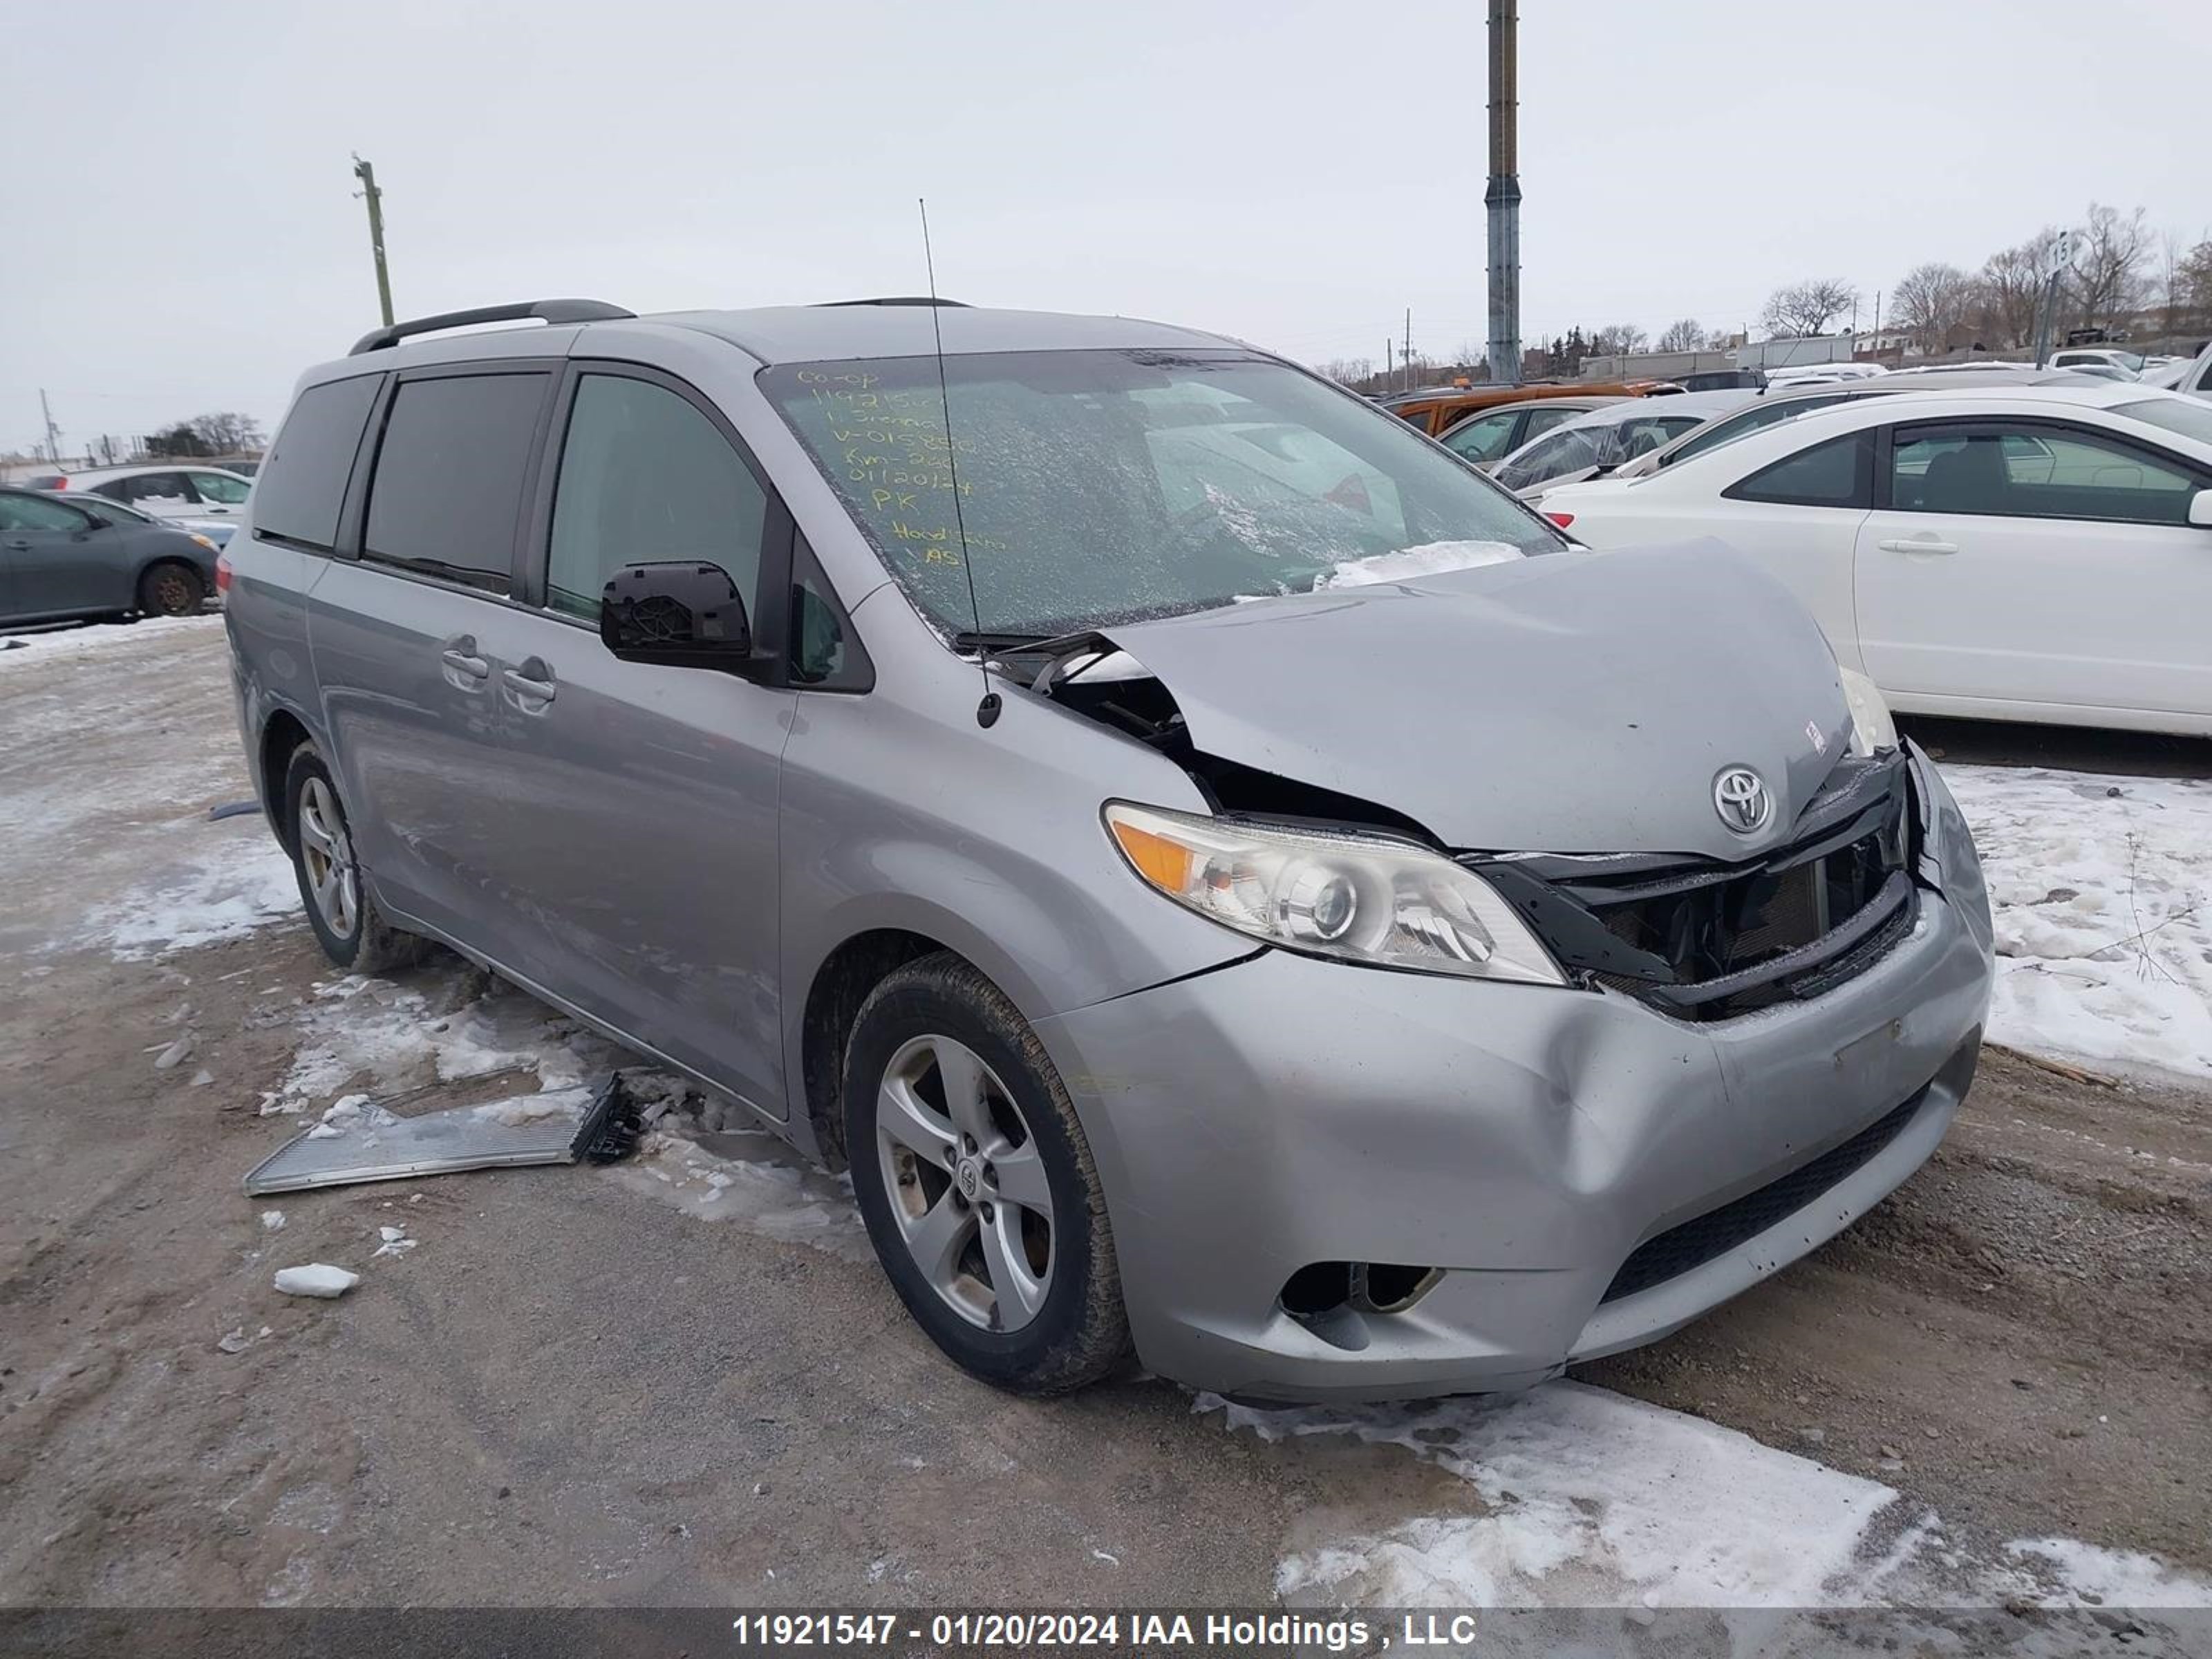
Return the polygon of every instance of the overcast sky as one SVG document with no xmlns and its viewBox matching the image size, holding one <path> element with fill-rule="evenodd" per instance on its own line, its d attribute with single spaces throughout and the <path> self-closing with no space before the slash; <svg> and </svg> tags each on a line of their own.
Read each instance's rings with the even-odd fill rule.
<svg viewBox="0 0 2212 1659">
<path fill-rule="evenodd" d="M 70 15 L 1 0 L 0 451 L 37 442 L 43 386 L 67 450 L 215 409 L 276 419 L 295 375 L 376 323 L 373 272 L 349 152 L 370 157 L 383 186 L 396 305 L 401 316 L 526 297 L 584 294 L 646 311 L 915 292 L 925 282 L 914 198 L 928 195 L 941 290 L 971 302 L 1137 314 L 1217 328 L 1309 360 L 1380 354 L 1411 306 L 1416 348 L 1443 355 L 1484 337 L 1485 28 L 1480 0 L 1392 3 L 837 3 L 230 4 L 120 0 Z M 2200 0 L 1863 0 L 1847 7 L 1741 0 L 1523 0 L 1521 37 L 1523 337 L 1610 321 L 1742 326 L 1778 283 L 1832 273 L 1871 294 L 1928 258 L 1966 265 L 2101 198 L 2193 240 L 2212 231 L 2203 70 L 2212 55 L 2212 8 Z"/>
</svg>

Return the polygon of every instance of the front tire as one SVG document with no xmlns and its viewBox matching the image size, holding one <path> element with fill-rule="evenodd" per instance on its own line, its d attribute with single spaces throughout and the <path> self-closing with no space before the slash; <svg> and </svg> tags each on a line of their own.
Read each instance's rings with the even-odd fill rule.
<svg viewBox="0 0 2212 1659">
<path fill-rule="evenodd" d="M 1130 1340 L 1105 1205 L 1094 1160 L 1065 1089 L 1040 1041 L 1008 999 L 973 966 L 948 951 L 915 961 L 887 975 L 862 1005 L 848 1043 L 845 1074 L 847 1142 L 856 1200 L 881 1264 L 909 1313 L 948 1357 L 981 1379 L 1018 1395 L 1043 1395 L 1069 1391 L 1104 1377 L 1126 1358 Z"/>
<path fill-rule="evenodd" d="M 313 743 L 305 743 L 294 751 L 287 769 L 284 821 L 306 915 L 326 956 L 336 966 L 362 974 L 380 974 L 420 963 L 429 949 L 429 941 L 390 926 L 367 890 L 353 853 L 349 826 L 331 770 Z"/>
<path fill-rule="evenodd" d="M 151 616 L 177 617 L 197 614 L 205 599 L 205 587 L 198 572 L 186 564 L 163 562 L 149 568 L 141 576 L 137 592 L 140 612 Z"/>
</svg>

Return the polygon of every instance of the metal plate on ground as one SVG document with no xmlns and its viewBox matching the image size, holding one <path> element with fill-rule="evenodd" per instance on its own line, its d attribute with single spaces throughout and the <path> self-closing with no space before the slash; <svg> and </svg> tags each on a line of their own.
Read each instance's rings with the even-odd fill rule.
<svg viewBox="0 0 2212 1659">
<path fill-rule="evenodd" d="M 356 1120 L 336 1135 L 304 1132 L 261 1162 L 246 1176 L 245 1191 L 252 1197 L 324 1187 L 404 1179 L 475 1169 L 575 1163 L 605 1131 L 610 1116 L 623 1103 L 618 1073 L 594 1090 L 580 1088 L 515 1097 L 400 1118 L 371 1103 L 361 1110 Z"/>
</svg>

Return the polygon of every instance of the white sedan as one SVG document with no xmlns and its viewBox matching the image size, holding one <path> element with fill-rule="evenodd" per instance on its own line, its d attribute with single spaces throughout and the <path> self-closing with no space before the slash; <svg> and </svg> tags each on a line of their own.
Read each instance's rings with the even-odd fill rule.
<svg viewBox="0 0 2212 1659">
<path fill-rule="evenodd" d="M 1542 511 L 1589 546 L 1603 550 L 1710 535 L 1729 544 L 1790 585 L 1815 613 L 1844 666 L 1865 672 L 1900 711 L 2212 735 L 2212 405 L 2132 383 L 1965 390 L 1839 402 L 1640 478 L 1595 480 L 1551 490 Z"/>
</svg>

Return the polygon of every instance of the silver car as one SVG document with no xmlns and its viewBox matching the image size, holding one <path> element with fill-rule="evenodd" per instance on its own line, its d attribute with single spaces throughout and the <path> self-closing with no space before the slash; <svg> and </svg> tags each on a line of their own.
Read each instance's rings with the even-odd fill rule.
<svg viewBox="0 0 2212 1659">
<path fill-rule="evenodd" d="M 1137 1364 L 1237 1396 L 1377 1398 L 1517 1388 L 1675 1329 L 1844 1229 L 1929 1157 L 1972 1079 L 1991 981 L 1990 925 L 1977 856 L 1950 794 L 1784 588 L 1711 544 L 1594 557 L 1402 422 L 1291 364 L 1212 336 L 1150 323 L 894 301 L 649 317 L 575 300 L 496 307 L 382 330 L 302 379 L 226 562 L 239 714 L 261 795 L 330 958 L 357 972 L 402 967 L 437 940 L 751 1111 L 763 1127 L 850 1176 L 884 1270 L 918 1323 L 959 1364 L 1004 1388 L 1046 1394 Z M 540 330 L 451 331 L 531 317 Z"/>
</svg>

